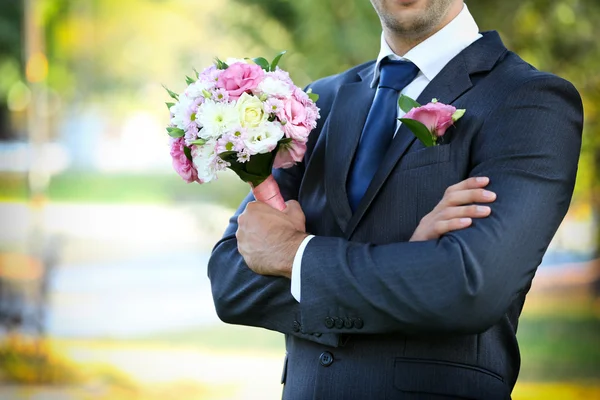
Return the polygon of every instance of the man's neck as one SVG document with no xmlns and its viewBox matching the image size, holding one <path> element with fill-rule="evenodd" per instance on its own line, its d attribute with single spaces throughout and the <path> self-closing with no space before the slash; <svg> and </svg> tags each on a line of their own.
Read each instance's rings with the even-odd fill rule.
<svg viewBox="0 0 600 400">
<path fill-rule="evenodd" d="M 439 31 L 451 22 L 455 18 L 459 15 L 463 8 L 464 4 L 462 1 L 456 3 L 448 12 L 447 14 L 437 27 L 426 33 L 416 36 L 400 34 L 385 27 L 383 29 L 385 40 L 396 55 L 403 56 L 415 47 Z"/>
</svg>

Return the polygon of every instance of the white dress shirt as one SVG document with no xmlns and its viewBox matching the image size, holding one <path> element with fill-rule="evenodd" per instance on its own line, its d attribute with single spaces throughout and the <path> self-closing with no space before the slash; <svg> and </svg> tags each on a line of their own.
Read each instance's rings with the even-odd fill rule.
<svg viewBox="0 0 600 400">
<path fill-rule="evenodd" d="M 375 67 L 375 72 L 371 86 L 376 88 L 379 78 L 379 63 L 387 57 L 393 60 L 409 60 L 419 68 L 419 72 L 415 79 L 403 89 L 400 93 L 416 100 L 425 88 L 446 65 L 463 50 L 481 37 L 478 26 L 469 11 L 465 4 L 462 10 L 452 21 L 439 31 L 413 48 L 402 57 L 397 55 L 393 52 L 382 34 L 381 39 L 381 47 Z M 309 242 L 314 236 L 310 234 L 301 244 L 293 260 L 291 283 L 291 293 L 298 302 L 301 298 L 301 269 L 302 259 L 305 249 Z M 405 113 L 398 108 L 398 118 L 402 117 Z M 398 121 L 398 126 L 402 123 Z"/>
</svg>

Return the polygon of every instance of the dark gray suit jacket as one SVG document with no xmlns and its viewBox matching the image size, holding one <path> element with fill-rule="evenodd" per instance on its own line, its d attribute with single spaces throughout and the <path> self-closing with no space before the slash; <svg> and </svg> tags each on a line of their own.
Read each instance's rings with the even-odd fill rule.
<svg viewBox="0 0 600 400">
<path fill-rule="evenodd" d="M 581 144 L 582 106 L 578 93 L 569 82 L 535 69 L 505 48 L 496 32 L 489 32 L 454 58 L 427 87 L 418 100 L 422 105 L 434 98 L 468 111 L 446 134 L 442 145 L 426 149 L 405 127 L 401 127 L 364 198 L 354 215 L 349 207 L 346 190 L 346 178 L 376 89 L 370 87 L 374 65 L 373 61 L 311 84 L 312 90 L 320 95 L 321 121 L 311 136 L 305 161 L 292 169 L 274 172 L 285 199 L 298 199 L 307 217 L 307 232 L 316 235 L 307 246 L 302 261 L 302 302 L 296 302 L 291 295 L 289 279 L 258 276 L 248 269 L 237 250 L 235 234 L 237 228 L 236 217 L 253 198 L 249 195 L 232 218 L 223 239 L 216 245 L 209 263 L 209 274 L 217 313 L 224 322 L 268 328 L 285 334 L 287 354 L 283 377 L 285 399 L 486 399 L 509 399 L 521 364 L 516 335 L 518 318 L 533 277 L 545 251 L 568 208 L 573 190 Z M 414 243 L 408 241 L 422 217 L 433 209 L 448 187 L 470 176 L 490 176 L 489 189 L 497 193 L 490 218 L 475 221 L 472 227 L 445 235 L 438 240 Z"/>
</svg>

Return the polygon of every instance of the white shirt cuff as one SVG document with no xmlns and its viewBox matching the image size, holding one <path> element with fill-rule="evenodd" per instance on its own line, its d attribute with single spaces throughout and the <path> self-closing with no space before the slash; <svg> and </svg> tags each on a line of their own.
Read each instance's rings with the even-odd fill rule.
<svg viewBox="0 0 600 400">
<path fill-rule="evenodd" d="M 294 259 L 292 268 L 291 285 L 291 294 L 299 303 L 301 298 L 301 270 L 303 254 L 305 249 L 309 242 L 315 235 L 308 235 L 303 241 L 299 247 L 296 254 Z"/>
</svg>

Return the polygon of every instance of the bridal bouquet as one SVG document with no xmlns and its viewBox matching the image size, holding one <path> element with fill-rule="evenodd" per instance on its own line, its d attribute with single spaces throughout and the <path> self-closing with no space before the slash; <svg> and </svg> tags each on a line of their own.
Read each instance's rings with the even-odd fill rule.
<svg viewBox="0 0 600 400">
<path fill-rule="evenodd" d="M 255 198 L 281 210 L 286 207 L 276 182 L 271 174 L 273 168 L 288 168 L 303 159 L 309 134 L 315 127 L 320 112 L 315 103 L 319 96 L 295 86 L 288 73 L 277 66 L 283 51 L 270 64 L 265 58 L 216 60 L 214 64 L 200 73 L 195 73 L 196 78 L 186 77 L 187 88 L 180 95 L 166 89 L 175 102 L 167 103 L 171 116 L 167 132 L 171 136 L 170 143 L 174 169 L 187 182 L 207 183 L 215 179 L 218 173 L 228 168 L 232 170 L 244 181 L 251 185 Z"/>
</svg>

